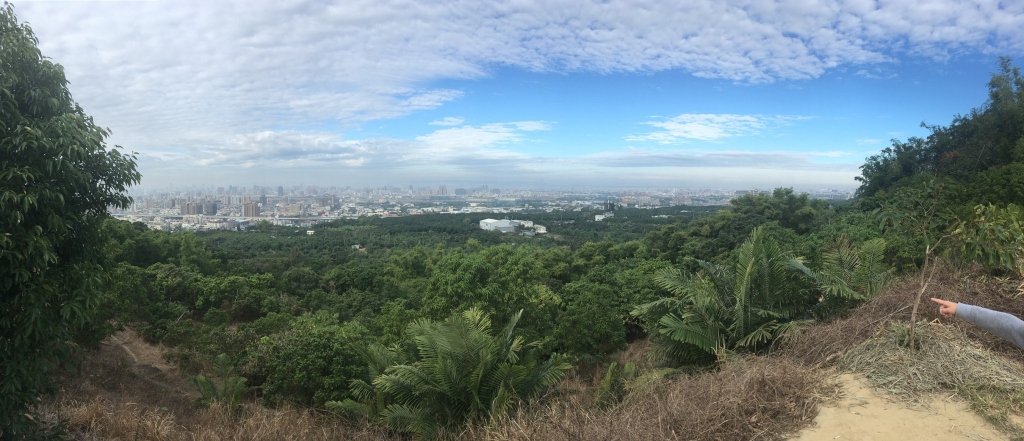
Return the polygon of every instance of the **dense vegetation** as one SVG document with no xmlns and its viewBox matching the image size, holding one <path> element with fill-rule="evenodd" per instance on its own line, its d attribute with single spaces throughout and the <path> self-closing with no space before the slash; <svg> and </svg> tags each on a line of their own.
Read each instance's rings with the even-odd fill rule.
<svg viewBox="0 0 1024 441">
<path fill-rule="evenodd" d="M 315 234 L 263 222 L 246 232 L 169 233 L 107 218 L 102 207 L 125 205 L 124 187 L 139 180 L 131 160 L 103 148 L 104 133 L 70 100 L 59 67 L 41 58 L 28 28 L 19 26 L 8 6 L 0 19 L 3 55 L 0 98 L 0 216 L 3 293 L 0 323 L 0 398 L 5 435 L 21 433 L 8 428 L 45 389 L 49 365 L 67 359 L 71 342 L 94 343 L 117 328 L 130 325 L 152 343 L 164 343 L 173 362 L 192 375 L 205 400 L 235 406 L 247 393 L 272 406 L 287 403 L 315 407 L 426 436 L 442 436 L 469 422 L 484 422 L 544 393 L 574 367 L 600 365 L 631 341 L 651 338 L 657 363 L 666 368 L 712 369 L 715 361 L 735 352 L 761 353 L 804 320 L 830 320 L 881 291 L 896 272 L 914 272 L 940 257 L 980 263 L 993 272 L 1020 271 L 1022 234 L 1020 202 L 1024 187 L 1024 80 L 1008 59 L 1002 59 L 985 104 L 946 127 L 932 126 L 930 136 L 899 141 L 864 164 L 858 201 L 838 206 L 785 189 L 733 199 L 728 207 L 617 211 L 615 219 L 592 223 L 593 212 L 557 212 L 517 216 L 549 226 L 551 235 L 532 237 L 481 231 L 476 224 L 485 215 L 434 215 L 339 221 L 315 227 Z"/>
<path fill-rule="evenodd" d="M 29 27 L 18 23 L 10 3 L 0 7 L 0 435 L 25 436 L 32 428 L 32 420 L 27 415 L 28 406 L 37 403 L 42 392 L 52 391 L 51 366 L 72 362 L 71 354 L 77 344 L 97 344 L 105 335 L 105 321 L 93 319 L 93 310 L 103 282 L 103 240 L 99 234 L 109 206 L 126 207 L 131 203 L 124 190 L 140 180 L 133 159 L 105 146 L 106 131 L 95 124 L 72 99 L 62 68 L 43 57 Z"/>
<path fill-rule="evenodd" d="M 600 364 L 630 341 L 652 336 L 661 343 L 661 363 L 669 367 L 709 364 L 722 351 L 761 351 L 796 320 L 828 315 L 843 308 L 833 297 L 852 298 L 841 290 L 822 303 L 814 268 L 823 268 L 836 244 L 862 243 L 882 235 L 874 216 L 851 207 L 839 208 L 781 188 L 770 195 L 745 196 L 700 216 L 678 217 L 667 223 L 644 210 L 618 212 L 619 228 L 645 228 L 644 218 L 666 223 L 632 241 L 612 233 L 574 248 L 558 237 L 572 237 L 576 223 L 551 224 L 552 237 L 527 237 L 480 230 L 473 215 L 428 215 L 412 218 L 345 221 L 315 227 L 315 234 L 267 225 L 246 232 L 168 233 L 148 230 L 144 225 L 111 220 L 103 226 L 108 252 L 118 263 L 102 308 L 112 322 L 131 323 L 148 339 L 172 347 L 170 357 L 189 374 L 216 372 L 218 355 L 224 354 L 254 392 L 270 405 L 287 402 L 329 408 L 343 414 L 370 418 L 395 428 L 427 434 L 443 433 L 467 421 L 484 420 L 552 386 L 571 364 Z M 697 327 L 687 336 L 676 331 L 687 323 Z"/>
</svg>

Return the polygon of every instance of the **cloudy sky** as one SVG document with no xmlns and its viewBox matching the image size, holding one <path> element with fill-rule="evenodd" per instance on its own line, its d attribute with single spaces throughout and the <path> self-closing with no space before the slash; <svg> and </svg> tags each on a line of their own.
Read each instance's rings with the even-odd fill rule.
<svg viewBox="0 0 1024 441">
<path fill-rule="evenodd" d="M 139 153 L 144 187 L 239 184 L 388 185 L 480 185 L 527 188 L 606 187 L 853 188 L 863 159 L 889 145 L 891 139 L 925 135 L 920 123 L 942 124 L 985 103 L 987 82 L 1000 54 L 1020 59 L 1024 52 L 1024 2 L 948 0 L 728 1 L 529 0 L 405 1 L 368 0 L 328 1 L 14 1 L 16 15 L 34 29 L 44 54 L 63 65 L 75 98 L 97 122 L 113 131 L 110 142 Z"/>
</svg>

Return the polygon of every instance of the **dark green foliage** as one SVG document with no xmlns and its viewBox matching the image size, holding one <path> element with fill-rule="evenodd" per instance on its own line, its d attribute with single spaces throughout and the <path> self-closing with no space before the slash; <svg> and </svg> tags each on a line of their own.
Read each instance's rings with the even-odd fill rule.
<svg viewBox="0 0 1024 441">
<path fill-rule="evenodd" d="M 246 379 L 236 375 L 235 370 L 227 354 L 221 354 L 216 357 L 215 364 L 216 375 L 220 382 L 219 387 L 213 379 L 200 375 L 190 378 L 191 383 L 201 392 L 201 401 L 205 404 L 218 404 L 226 406 L 230 409 L 234 409 L 239 406 L 244 395 L 248 389 L 245 385 Z"/>
<path fill-rule="evenodd" d="M 597 402 L 602 406 L 609 406 L 618 402 L 625 394 L 631 381 L 635 380 L 638 375 L 637 366 L 633 363 L 627 363 L 620 368 L 617 363 L 613 362 L 609 364 L 598 389 L 598 393 Z"/>
<path fill-rule="evenodd" d="M 967 193 L 971 195 L 974 202 L 1002 205 L 1013 203 L 1021 203 L 1024 199 L 1024 162 L 1016 162 L 1003 166 L 992 167 L 973 177 L 968 184 Z M 1024 137 L 1020 143 L 1024 146 Z"/>
<path fill-rule="evenodd" d="M 637 250 L 639 257 L 655 257 L 675 263 L 683 264 L 686 271 L 698 271 L 697 260 L 720 261 L 727 259 L 729 254 L 738 247 L 754 228 L 772 222 L 777 226 L 776 235 L 785 242 L 794 242 L 781 236 L 779 232 L 794 238 L 814 232 L 836 215 L 826 201 L 810 199 L 806 194 L 797 195 L 789 188 L 778 188 L 770 195 L 747 195 L 731 200 L 732 211 L 724 210 L 713 216 L 703 217 L 687 224 L 670 225 L 646 236 L 642 242 L 642 248 Z"/>
<path fill-rule="evenodd" d="M 896 264 L 898 268 L 915 268 L 922 263 L 926 255 L 934 252 L 936 246 L 942 245 L 943 238 L 948 236 L 957 218 L 953 210 L 954 204 L 945 198 L 947 184 L 939 179 L 927 179 L 915 185 L 900 188 L 891 193 L 877 198 L 881 206 L 875 211 L 890 249 L 889 261 Z"/>
<path fill-rule="evenodd" d="M 558 302 L 553 293 L 544 283 L 545 273 L 534 256 L 542 251 L 527 247 L 512 247 L 508 245 L 499 245 L 470 254 L 456 250 L 444 256 L 434 267 L 421 300 L 423 316 L 439 320 L 452 314 L 475 307 L 493 315 L 496 321 L 506 321 L 522 310 L 528 326 L 520 330 L 527 339 L 538 340 L 549 334 Z"/>
<path fill-rule="evenodd" d="M 805 234 L 813 230 L 820 222 L 820 218 L 828 213 L 829 205 L 826 201 L 810 199 L 807 194 L 795 194 L 792 188 L 776 188 L 771 195 L 747 195 L 734 199 L 730 202 L 733 208 L 733 212 L 742 216 L 760 216 L 769 221 L 777 221 L 781 227 L 793 230 L 800 234 Z"/>
<path fill-rule="evenodd" d="M 853 246 L 848 237 L 840 236 L 833 247 L 824 255 L 823 263 L 820 270 L 814 271 L 800 263 L 797 267 L 815 281 L 821 293 L 820 302 L 811 309 L 817 318 L 828 318 L 848 310 L 882 292 L 890 284 L 894 270 L 885 263 L 885 240 L 880 238 L 867 241 L 858 248 Z"/>
<path fill-rule="evenodd" d="M 926 126 L 932 133 L 926 138 L 911 138 L 904 142 L 893 140 L 893 146 L 867 159 L 857 180 L 862 183 L 857 195 L 871 197 L 883 191 L 891 193 L 895 189 L 914 184 L 918 175 L 927 174 L 940 177 L 965 186 L 967 190 L 954 196 L 959 203 L 969 206 L 980 203 L 993 203 L 1002 204 L 1019 201 L 1012 198 L 1020 194 L 1019 164 L 1024 160 L 1024 79 L 1009 58 L 1004 57 L 999 60 L 999 72 L 994 74 L 988 85 L 989 97 L 985 104 L 966 115 L 956 116 L 949 126 Z"/>
<path fill-rule="evenodd" d="M 27 406 L 38 402 L 40 394 L 51 391 L 50 369 L 69 360 L 77 336 L 91 341 L 102 336 L 102 332 L 76 335 L 92 318 L 104 279 L 101 265 L 104 259 L 100 228 L 110 206 L 127 207 L 131 201 L 124 191 L 140 179 L 133 158 L 106 147 L 104 140 L 109 134 L 97 125 L 71 97 L 62 67 L 43 57 L 30 27 L 19 24 L 10 3 L 0 8 L 0 420 L 5 436 L 17 437 L 25 434 L 32 421 L 26 416 Z"/>
<path fill-rule="evenodd" d="M 569 366 L 554 359 L 539 360 L 529 344 L 514 333 L 521 313 L 514 314 L 506 327 L 495 335 L 491 334 L 491 322 L 487 314 L 476 308 L 452 316 L 442 322 L 419 320 L 410 325 L 407 332 L 416 347 L 416 356 L 411 363 L 390 366 L 374 379 L 372 385 L 388 404 L 377 414 L 381 421 L 395 429 L 414 432 L 428 438 L 455 430 L 468 421 L 484 421 L 503 414 L 519 402 L 533 400 L 563 377 Z M 367 410 L 378 406 L 376 395 L 367 392 L 366 385 L 356 382 L 353 387 L 360 392 Z M 368 360 L 379 370 L 381 361 L 401 360 L 397 355 L 372 357 Z"/>
<path fill-rule="evenodd" d="M 295 320 L 287 330 L 261 339 L 251 353 L 246 356 L 243 372 L 257 385 L 261 387 L 264 397 L 270 402 L 290 401 L 298 404 L 321 405 L 328 401 L 340 401 L 348 398 L 349 381 L 364 377 L 366 370 L 365 363 L 356 348 L 362 344 L 368 331 L 358 324 L 339 324 L 333 315 L 319 314 L 314 316 L 304 316 Z"/>
<path fill-rule="evenodd" d="M 975 215 L 970 220 L 959 222 L 953 234 L 961 243 L 961 253 L 967 259 L 981 263 L 990 271 L 1000 268 L 1007 268 L 1019 274 L 1024 273 L 1024 210 L 1013 203 L 1003 208 L 981 205 L 975 207 Z"/>
<path fill-rule="evenodd" d="M 287 314 L 270 313 L 250 323 L 243 323 L 238 325 L 239 331 L 250 331 L 259 336 L 268 336 L 286 330 L 290 325 L 294 317 Z"/>
<path fill-rule="evenodd" d="M 225 326 L 230 323 L 230 315 L 225 311 L 215 308 L 211 308 L 203 315 L 203 322 L 210 326 Z"/>
<path fill-rule="evenodd" d="M 638 306 L 634 314 L 645 319 L 649 327 L 658 334 L 666 357 L 684 362 L 706 360 L 725 351 L 742 349 L 753 350 L 763 347 L 793 327 L 793 320 L 799 317 L 811 304 L 805 285 L 798 279 L 797 260 L 784 253 L 776 241 L 761 228 L 756 228 L 739 249 L 736 263 L 731 266 L 716 265 L 709 262 L 700 262 L 702 270 L 693 278 L 684 278 L 678 270 L 666 270 L 659 275 L 659 282 L 676 296 Z"/>
<path fill-rule="evenodd" d="M 168 333 L 168 328 L 180 322 L 183 317 L 187 314 L 188 309 L 179 303 L 158 301 L 147 305 L 140 315 L 143 322 L 137 329 L 147 340 L 153 343 L 160 343 Z"/>
<path fill-rule="evenodd" d="M 626 330 L 617 300 L 617 293 L 609 286 L 586 282 L 574 282 L 563 287 L 563 295 L 568 303 L 566 309 L 559 314 L 558 326 L 555 330 L 553 336 L 558 345 L 559 351 L 563 353 L 598 356 L 609 354 L 622 348 L 626 341 Z"/>
</svg>

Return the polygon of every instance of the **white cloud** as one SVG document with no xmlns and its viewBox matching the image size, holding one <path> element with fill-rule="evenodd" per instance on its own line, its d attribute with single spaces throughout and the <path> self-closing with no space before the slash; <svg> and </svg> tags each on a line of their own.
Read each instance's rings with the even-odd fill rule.
<svg viewBox="0 0 1024 441">
<path fill-rule="evenodd" d="M 170 151 L 202 151 L 210 162 L 239 149 L 254 148 L 245 158 L 253 164 L 270 159 L 257 155 L 291 151 L 300 156 L 339 155 L 345 145 L 354 162 L 362 161 L 358 148 L 337 136 L 328 152 L 314 138 L 295 142 L 304 150 L 259 150 L 276 138 L 245 141 L 254 134 L 294 127 L 333 127 L 342 133 L 370 121 L 388 119 L 442 106 L 463 96 L 464 91 L 432 85 L 446 79 L 480 79 L 495 69 L 508 67 L 538 72 L 647 73 L 675 69 L 698 76 L 754 83 L 814 78 L 837 66 L 883 77 L 875 68 L 910 54 L 944 60 L 963 53 L 1014 54 L 1024 53 L 1024 2 L 980 0 L 887 1 L 701 0 L 682 2 L 626 0 L 565 0 L 504 2 L 260 0 L 204 2 L 18 2 L 16 13 L 36 31 L 44 54 L 63 65 L 76 98 L 100 125 L 114 129 L 113 141 L 156 159 Z M 633 139 L 670 143 L 688 140 L 718 140 L 757 133 L 783 122 L 750 115 L 688 116 L 650 123 L 660 130 Z M 522 132 L 547 128 L 543 122 L 470 127 L 465 130 L 427 135 L 416 143 L 455 151 L 470 145 L 498 146 L 522 138 Z"/>
<path fill-rule="evenodd" d="M 647 134 L 627 136 L 626 141 L 653 141 L 664 144 L 670 144 L 689 140 L 716 141 L 725 138 L 758 134 L 763 129 L 770 126 L 787 125 L 799 120 L 808 119 L 809 117 L 720 114 L 682 114 L 664 121 L 650 121 L 642 123 L 662 129 Z"/>
<path fill-rule="evenodd" d="M 430 122 L 429 125 L 452 126 L 458 125 L 464 123 L 464 118 L 460 117 L 446 117 L 441 120 Z"/>
<path fill-rule="evenodd" d="M 516 129 L 523 131 L 539 131 L 550 130 L 551 128 L 550 123 L 543 121 L 521 121 L 517 122 L 508 123 L 516 127 Z"/>
<path fill-rule="evenodd" d="M 535 121 L 522 121 L 524 122 L 501 123 L 489 124 L 478 127 L 468 126 L 438 130 L 430 134 L 417 137 L 416 140 L 423 144 L 430 152 L 451 152 L 491 148 L 501 144 L 521 141 L 523 138 L 520 132 L 542 130 L 549 130 L 549 126 L 545 122 Z"/>
<path fill-rule="evenodd" d="M 437 130 L 409 141 L 381 137 L 362 140 L 345 140 L 339 135 L 329 132 L 285 130 L 257 132 L 235 136 L 224 142 L 191 146 L 187 148 L 163 149 L 147 155 L 149 163 L 164 162 L 161 167 L 166 168 L 172 163 L 178 164 L 182 170 L 235 169 L 239 168 L 262 169 L 335 166 L 348 168 L 395 169 L 432 164 L 480 164 L 501 161 L 511 162 L 530 158 L 507 148 L 525 140 L 524 132 L 550 129 L 546 123 L 535 121 L 487 124 L 479 127 L 469 126 Z"/>
<path fill-rule="evenodd" d="M 63 64 L 79 101 L 102 122 L 137 140 L 198 137 L 251 132 L 298 121 L 321 120 L 353 124 L 433 108 L 462 95 L 460 91 L 425 87 L 434 80 L 480 78 L 494 66 L 511 66 L 535 71 L 650 72 L 677 68 L 698 76 L 756 82 L 817 77 L 834 66 L 889 62 L 895 55 L 910 53 L 941 59 L 968 50 L 992 54 L 1019 53 L 1024 49 L 1024 2 L 938 0 L 927 3 L 838 0 L 815 2 L 748 0 L 700 0 L 688 2 L 605 1 L 431 2 L 295 0 L 291 1 L 19 3 L 17 13 L 37 31 L 44 54 Z"/>
<path fill-rule="evenodd" d="M 874 145 L 882 142 L 884 141 L 880 139 L 870 138 L 862 138 L 864 139 L 859 139 L 858 138 L 857 143 L 861 145 Z"/>
</svg>

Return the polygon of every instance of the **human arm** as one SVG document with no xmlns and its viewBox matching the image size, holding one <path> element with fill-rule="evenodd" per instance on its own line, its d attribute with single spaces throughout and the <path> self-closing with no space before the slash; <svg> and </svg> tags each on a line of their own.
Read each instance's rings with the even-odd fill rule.
<svg viewBox="0 0 1024 441">
<path fill-rule="evenodd" d="M 937 299 L 931 299 L 940 305 L 940 314 L 947 317 L 954 315 L 980 327 L 997 336 L 1013 343 L 1024 350 L 1024 320 L 1010 314 L 967 304 L 949 302 Z"/>
</svg>

